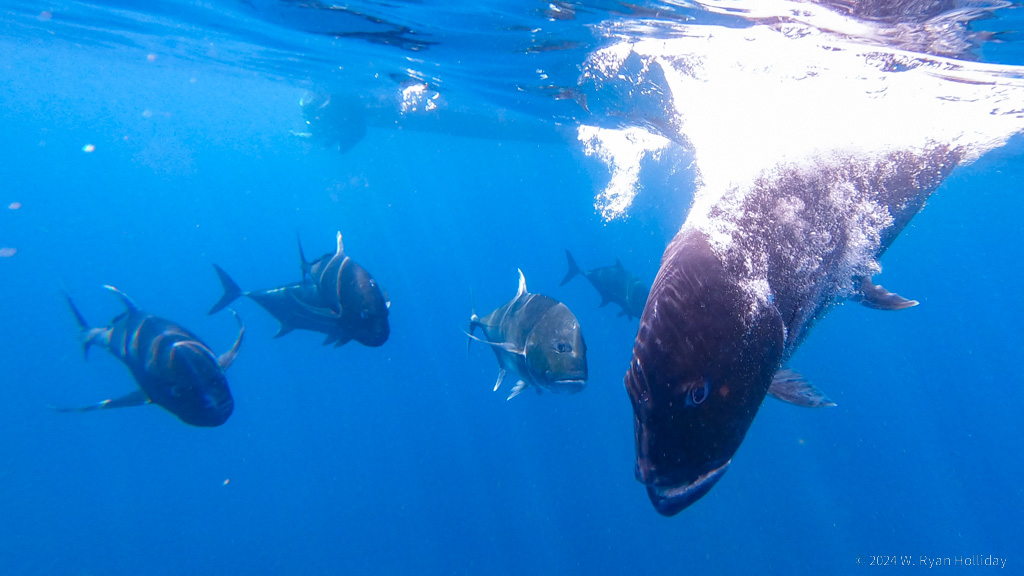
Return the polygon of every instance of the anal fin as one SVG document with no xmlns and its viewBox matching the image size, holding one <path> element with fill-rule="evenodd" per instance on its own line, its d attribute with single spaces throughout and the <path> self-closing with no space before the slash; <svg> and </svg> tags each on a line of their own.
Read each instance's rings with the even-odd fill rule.
<svg viewBox="0 0 1024 576">
<path fill-rule="evenodd" d="M 836 405 L 821 391 L 814 386 L 801 375 L 793 370 L 784 369 L 777 372 L 769 388 L 768 393 L 779 400 L 803 407 L 827 407 Z"/>
<path fill-rule="evenodd" d="M 858 293 L 852 298 L 867 307 L 880 310 L 900 310 L 918 305 L 919 301 L 907 299 L 897 294 L 887 291 L 880 285 L 873 284 L 870 277 L 864 276 L 860 278 L 858 289 Z"/>
</svg>

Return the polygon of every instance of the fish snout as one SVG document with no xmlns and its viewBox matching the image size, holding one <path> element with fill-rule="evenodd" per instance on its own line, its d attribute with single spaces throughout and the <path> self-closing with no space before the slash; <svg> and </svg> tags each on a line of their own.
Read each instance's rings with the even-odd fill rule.
<svg viewBox="0 0 1024 576">
<path fill-rule="evenodd" d="M 375 324 L 366 330 L 356 338 L 361 343 L 369 347 L 377 347 L 381 346 L 388 340 L 390 333 L 389 324 L 386 321 Z"/>
</svg>

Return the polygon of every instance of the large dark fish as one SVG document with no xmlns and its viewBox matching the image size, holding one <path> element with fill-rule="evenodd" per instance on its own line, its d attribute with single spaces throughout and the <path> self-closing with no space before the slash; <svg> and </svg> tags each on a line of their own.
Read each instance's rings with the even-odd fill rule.
<svg viewBox="0 0 1024 576">
<path fill-rule="evenodd" d="M 518 380 L 507 399 L 513 398 L 530 386 L 558 393 L 572 394 L 581 391 L 585 386 L 588 375 L 586 359 L 586 346 L 579 323 L 567 306 L 545 295 L 528 293 L 524 276 L 520 269 L 518 291 L 513 299 L 482 318 L 473 313 L 470 320 L 469 338 L 491 345 L 499 365 L 499 373 L 494 389 L 498 389 L 510 370 Z M 484 339 L 473 335 L 477 327 L 483 331 Z"/>
<path fill-rule="evenodd" d="M 143 312 L 128 296 L 111 286 L 105 286 L 121 298 L 127 310 L 114 318 L 109 327 L 91 329 L 69 296 L 67 301 L 81 330 L 85 353 L 93 345 L 102 345 L 128 367 L 140 389 L 118 398 L 83 407 L 57 409 L 66 412 L 79 412 L 141 405 L 151 403 L 161 406 L 186 423 L 195 426 L 210 427 L 222 425 L 232 413 L 234 404 L 224 373 L 236 358 L 244 333 L 244 327 L 239 319 L 239 334 L 232 348 L 219 358 L 191 332 L 172 322 Z"/>
<path fill-rule="evenodd" d="M 559 286 L 565 285 L 577 275 L 582 274 L 598 292 L 601 297 L 600 308 L 611 302 L 618 304 L 622 309 L 618 316 L 627 316 L 630 320 L 634 317 L 639 318 L 642 314 L 649 290 L 638 277 L 627 271 L 617 258 L 615 265 L 587 270 L 581 270 L 576 263 L 570 252 L 566 249 L 566 255 L 568 263 L 568 271 Z"/>
<path fill-rule="evenodd" d="M 244 292 L 223 269 L 214 264 L 224 291 L 223 297 L 210 309 L 209 314 L 214 314 L 241 296 L 249 297 L 278 320 L 280 327 L 276 338 L 298 329 L 326 334 L 325 343 L 340 346 L 354 339 L 368 346 L 381 346 L 389 337 L 388 310 L 390 303 L 368 272 L 344 254 L 339 232 L 338 237 L 338 251 L 324 256 L 312 263 L 307 262 L 299 246 L 303 277 L 301 282 L 270 289 Z"/>
<path fill-rule="evenodd" d="M 921 153 L 899 152 L 875 159 L 850 155 L 816 159 L 805 165 L 783 166 L 760 177 L 747 188 L 727 190 L 717 201 L 697 202 L 678 234 L 669 244 L 642 317 L 625 383 L 634 409 L 637 479 L 646 485 L 651 501 L 660 514 L 674 515 L 706 494 L 726 471 L 767 393 L 804 407 L 833 405 L 824 395 L 796 373 L 782 369 L 811 327 L 836 302 L 849 297 L 877 309 L 896 310 L 917 304 L 871 283 L 870 276 L 880 270 L 877 260 L 961 158 L 958 150 L 940 147 Z"/>
<path fill-rule="evenodd" d="M 300 251 L 304 276 L 313 281 L 321 298 L 321 303 L 336 315 L 344 336 L 371 347 L 381 346 L 388 338 L 390 333 L 388 319 L 390 302 L 370 273 L 345 254 L 341 231 L 336 236 L 336 251 L 325 255 L 313 262 L 308 262 Z"/>
</svg>

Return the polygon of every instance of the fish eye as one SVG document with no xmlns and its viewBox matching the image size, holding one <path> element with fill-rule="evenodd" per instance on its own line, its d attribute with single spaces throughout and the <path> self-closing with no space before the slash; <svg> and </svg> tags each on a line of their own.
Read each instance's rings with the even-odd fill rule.
<svg viewBox="0 0 1024 576">
<path fill-rule="evenodd" d="M 700 384 L 691 388 L 688 400 L 688 404 L 696 406 L 702 404 L 708 396 L 709 390 L 709 383 L 705 378 Z"/>
<path fill-rule="evenodd" d="M 557 352 L 562 353 L 569 353 L 573 351 L 572 345 L 564 341 L 560 341 L 555 344 L 555 348 Z"/>
</svg>

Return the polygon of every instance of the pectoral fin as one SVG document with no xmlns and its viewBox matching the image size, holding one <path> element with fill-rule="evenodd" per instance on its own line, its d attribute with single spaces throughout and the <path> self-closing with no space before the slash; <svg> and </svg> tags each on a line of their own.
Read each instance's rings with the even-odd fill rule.
<svg viewBox="0 0 1024 576">
<path fill-rule="evenodd" d="M 53 410 L 64 413 L 79 412 L 85 412 L 115 408 L 130 407 L 145 405 L 151 402 L 148 396 L 141 390 L 136 390 L 118 398 L 104 400 L 95 404 L 79 407 L 60 407 L 50 406 Z"/>
<path fill-rule="evenodd" d="M 867 307 L 880 310 L 899 310 L 915 306 L 920 303 L 915 300 L 909 300 L 886 290 L 880 285 L 873 284 L 870 277 L 865 276 L 860 278 L 858 289 L 860 291 L 852 298 Z"/>
<path fill-rule="evenodd" d="M 777 372 L 767 393 L 780 400 L 803 407 L 824 407 L 836 405 L 821 391 L 808 382 L 803 376 L 796 372 L 788 369 L 784 369 Z"/>
<path fill-rule="evenodd" d="M 519 380 L 514 387 L 509 395 L 506 400 L 510 400 L 518 395 L 526 389 L 529 385 L 523 380 Z"/>
<path fill-rule="evenodd" d="M 509 342 L 494 342 L 483 339 L 466 332 L 466 334 L 470 339 L 499 348 L 503 349 L 513 354 L 519 355 L 523 355 L 524 351 L 516 348 L 515 345 Z"/>
</svg>

